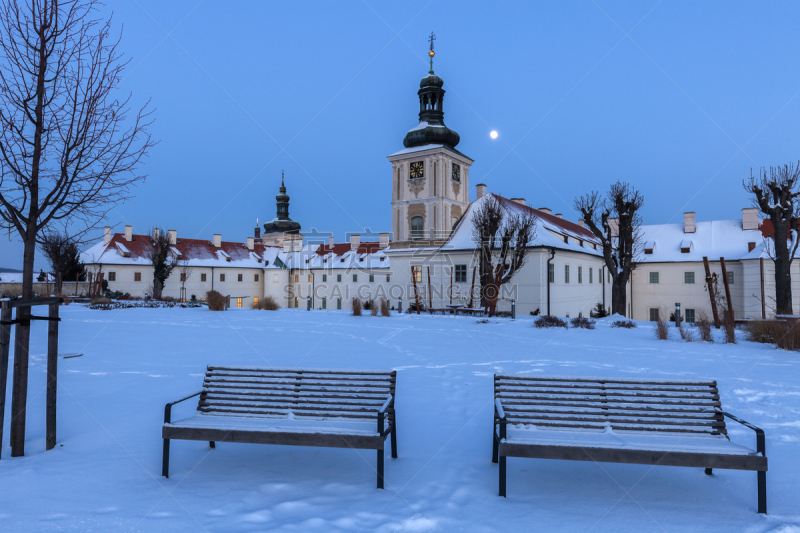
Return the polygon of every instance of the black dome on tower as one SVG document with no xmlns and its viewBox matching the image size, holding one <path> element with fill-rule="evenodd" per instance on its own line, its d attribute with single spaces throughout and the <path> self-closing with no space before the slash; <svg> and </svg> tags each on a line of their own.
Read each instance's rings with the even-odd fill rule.
<svg viewBox="0 0 800 533">
<path fill-rule="evenodd" d="M 446 91 L 442 88 L 444 83 L 442 79 L 434 74 L 432 63 L 434 54 L 432 46 L 429 55 L 431 59 L 431 68 L 428 76 L 421 80 L 418 94 L 420 102 L 419 125 L 408 131 L 403 141 L 404 147 L 409 148 L 431 144 L 439 144 L 454 148 L 460 141 L 460 135 L 444 125 L 443 116 L 443 98 Z"/>
</svg>

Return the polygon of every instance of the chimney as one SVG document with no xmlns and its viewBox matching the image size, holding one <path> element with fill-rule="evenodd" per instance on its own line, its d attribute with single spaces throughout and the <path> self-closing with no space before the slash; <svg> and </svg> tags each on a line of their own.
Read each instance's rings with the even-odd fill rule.
<svg viewBox="0 0 800 533">
<path fill-rule="evenodd" d="M 759 208 L 742 208 L 742 230 L 757 230 L 759 225 Z"/>
<path fill-rule="evenodd" d="M 168 241 L 170 245 L 176 245 L 177 243 L 177 231 L 175 230 L 168 230 Z"/>
<path fill-rule="evenodd" d="M 247 249 L 251 251 L 255 250 L 254 249 L 254 238 L 252 237 L 248 237 L 247 240 Z"/>
<path fill-rule="evenodd" d="M 132 226 L 130 225 L 126 225 L 125 228 L 125 240 L 130 243 L 133 239 L 132 232 Z"/>
<path fill-rule="evenodd" d="M 540 207 L 538 210 L 548 215 L 550 215 L 552 214 L 552 210 L 550 208 L 544 207 Z"/>
<path fill-rule="evenodd" d="M 262 240 L 261 239 L 260 228 L 258 225 L 258 221 L 257 224 L 254 229 L 254 239 L 258 241 Z"/>
<path fill-rule="evenodd" d="M 556 213 L 555 216 L 557 218 L 562 219 L 563 217 L 562 213 Z"/>
<path fill-rule="evenodd" d="M 512 198 L 511 201 L 515 202 L 521 205 L 526 205 L 526 200 L 523 198 Z"/>
<path fill-rule="evenodd" d="M 482 183 L 476 185 L 476 199 L 479 199 L 486 195 L 486 185 Z"/>
<path fill-rule="evenodd" d="M 154 240 L 158 240 L 160 235 L 160 231 L 159 228 L 154 228 L 153 232 L 153 236 Z"/>
<path fill-rule="evenodd" d="M 214 234 L 213 237 L 213 246 L 217 248 L 221 248 L 221 234 Z"/>
<path fill-rule="evenodd" d="M 696 232 L 695 216 L 695 212 L 684 212 L 684 233 L 692 233 Z"/>
<path fill-rule="evenodd" d="M 384 232 L 379 234 L 379 249 L 384 249 L 388 247 L 389 245 L 390 238 L 390 234 L 388 232 Z"/>
<path fill-rule="evenodd" d="M 328 244 L 329 248 L 333 248 L 334 244 L 334 237 L 330 235 Z"/>
<path fill-rule="evenodd" d="M 103 242 L 104 244 L 108 244 L 111 240 L 112 237 L 111 232 L 111 227 L 105 225 L 104 230 L 104 235 Z"/>
<path fill-rule="evenodd" d="M 612 237 L 617 237 L 619 236 L 619 232 L 618 227 L 619 222 L 618 218 L 609 218 L 608 221 L 609 226 L 611 230 L 611 233 Z"/>
<path fill-rule="evenodd" d="M 360 235 L 351 235 L 350 242 L 351 246 L 351 250 L 357 250 L 360 245 Z"/>
<path fill-rule="evenodd" d="M 579 219 L 578 221 L 578 225 L 583 228 L 585 228 L 585 221 L 583 219 Z"/>
</svg>

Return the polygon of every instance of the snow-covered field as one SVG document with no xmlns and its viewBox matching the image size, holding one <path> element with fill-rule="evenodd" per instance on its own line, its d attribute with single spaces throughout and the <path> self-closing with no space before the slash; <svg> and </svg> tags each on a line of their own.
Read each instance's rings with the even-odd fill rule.
<svg viewBox="0 0 800 533">
<path fill-rule="evenodd" d="M 800 531 L 800 355 L 743 341 L 736 345 L 656 341 L 649 323 L 634 330 L 611 329 L 606 319 L 594 330 L 536 330 L 529 316 L 516 321 L 406 315 L 387 318 L 349 316 L 346 312 L 287 310 L 272 312 L 245 310 L 216 313 L 201 309 L 141 309 L 94 311 L 75 305 L 62 308 L 61 352 L 83 352 L 83 357 L 59 360 L 58 448 L 44 453 L 45 325 L 36 322 L 33 333 L 26 458 L 11 458 L 8 443 L 8 409 L 0 470 L 0 531 L 264 531 L 648 531 L 655 530 Z M 770 470 L 767 476 L 769 516 L 756 515 L 756 473 L 719 470 L 709 477 L 700 469 L 508 458 L 508 499 L 497 497 L 497 465 L 491 464 L 492 376 L 494 372 L 654 378 L 706 377 L 718 380 L 724 408 L 766 430 Z M 214 451 L 203 442 L 173 441 L 170 480 L 160 477 L 163 404 L 199 390 L 206 364 L 222 363 L 260 366 L 397 369 L 398 460 L 386 456 L 386 490 L 375 490 L 375 451 L 220 443 Z M 732 440 L 754 448 L 754 432 L 730 423 Z M 189 401 L 174 408 L 173 419 L 190 414 L 194 408 Z"/>
</svg>

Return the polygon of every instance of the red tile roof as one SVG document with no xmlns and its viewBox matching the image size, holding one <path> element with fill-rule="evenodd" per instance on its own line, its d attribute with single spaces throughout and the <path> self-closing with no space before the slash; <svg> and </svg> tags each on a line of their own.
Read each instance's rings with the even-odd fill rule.
<svg viewBox="0 0 800 533">
<path fill-rule="evenodd" d="M 191 239 L 179 238 L 174 246 L 182 255 L 181 259 L 217 259 L 217 251 L 224 251 L 233 261 L 250 259 L 249 252 L 245 243 L 222 241 L 220 248 L 214 247 L 211 241 L 204 239 Z M 146 258 L 150 247 L 149 235 L 133 235 L 133 240 L 129 242 L 125 240 L 124 234 L 113 234 L 110 242 L 104 250 L 115 250 L 117 242 L 122 245 L 130 252 L 130 258 Z M 256 243 L 253 252 L 261 256 L 265 249 L 274 247 Z"/>
<path fill-rule="evenodd" d="M 316 252 L 319 255 L 325 255 L 332 252 L 337 256 L 341 256 L 351 251 L 351 243 L 335 243 L 332 248 L 326 244 L 319 246 Z M 357 254 L 369 254 L 374 253 L 380 250 L 380 243 L 375 241 L 371 241 L 369 242 L 361 242 L 357 250 Z"/>
</svg>

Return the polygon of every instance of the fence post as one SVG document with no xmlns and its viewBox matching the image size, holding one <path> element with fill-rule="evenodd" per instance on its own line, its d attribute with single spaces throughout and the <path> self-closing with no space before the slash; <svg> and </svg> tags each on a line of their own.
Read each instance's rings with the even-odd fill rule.
<svg viewBox="0 0 800 533">
<path fill-rule="evenodd" d="M 511 301 L 511 316 L 512 320 L 515 320 L 516 316 L 515 304 L 515 300 L 513 298 Z"/>
<path fill-rule="evenodd" d="M 0 458 L 2 454 L 2 449 L 6 392 L 10 344 L 10 340 L 12 312 L 9 300 L 0 301 Z"/>
<path fill-rule="evenodd" d="M 57 370 L 58 348 L 58 333 L 59 303 L 50 303 L 49 308 L 48 337 L 47 370 L 46 407 L 46 450 L 50 450 L 54 448 L 56 443 L 56 422 Z"/>
</svg>

